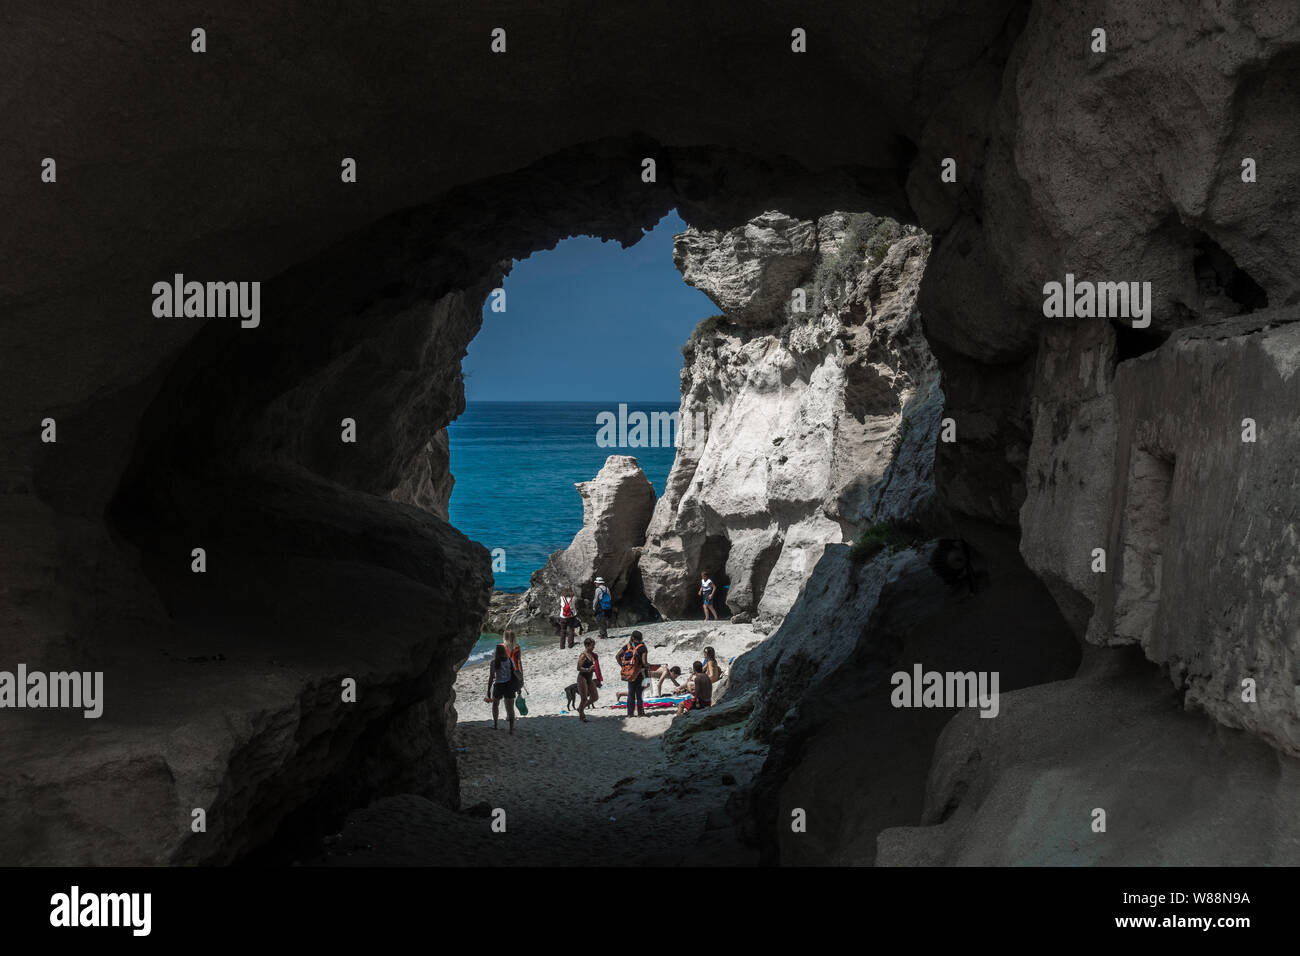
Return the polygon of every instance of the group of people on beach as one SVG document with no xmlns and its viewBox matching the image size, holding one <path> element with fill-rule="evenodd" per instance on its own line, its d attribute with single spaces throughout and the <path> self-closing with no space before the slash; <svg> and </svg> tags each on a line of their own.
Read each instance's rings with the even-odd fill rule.
<svg viewBox="0 0 1300 956">
<path fill-rule="evenodd" d="M 664 682 L 671 682 L 675 692 L 682 686 L 682 667 L 649 663 L 649 652 L 641 632 L 634 630 L 616 658 L 622 680 L 626 682 L 627 690 L 616 694 L 616 704 L 626 698 L 626 716 L 646 716 L 644 691 L 651 681 L 657 681 L 655 696 L 662 697 Z M 494 727 L 498 724 L 500 703 L 504 700 L 510 733 L 514 730 L 516 697 L 523 688 L 522 652 L 515 632 L 507 628 L 490 664 L 487 694 L 483 700 L 491 703 Z M 587 709 L 595 704 L 604 680 L 594 638 L 587 636 L 577 660 L 577 680 L 566 690 L 571 702 L 576 699 L 579 718 L 585 722 Z M 690 673 L 684 680 L 687 697 L 678 703 L 674 711 L 679 714 L 711 706 L 713 690 L 723 673 L 712 647 L 705 647 L 703 660 L 693 661 Z M 572 648 L 582 625 L 577 610 L 578 602 L 572 586 L 562 588 L 559 600 L 560 649 Z M 603 577 L 597 576 L 591 607 L 603 638 L 607 638 L 609 625 L 614 615 L 611 593 Z M 700 594 L 705 620 L 718 619 L 714 604 L 716 587 L 707 570 L 701 572 Z"/>
<path fill-rule="evenodd" d="M 655 696 L 661 698 L 664 682 L 671 682 L 675 691 L 685 683 L 686 699 L 676 704 L 675 713 L 681 714 L 711 706 L 714 688 L 724 675 L 712 646 L 703 648 L 704 658 L 693 662 L 691 672 L 683 681 L 681 667 L 649 663 L 648 648 L 640 631 L 634 630 L 617 655 L 621 679 L 627 683 L 627 690 L 617 692 L 616 703 L 626 698 L 626 717 L 647 717 L 643 691 L 653 681 L 657 681 Z M 494 727 L 498 726 L 500 702 L 505 702 L 509 731 L 513 734 L 515 718 L 515 698 L 523 686 L 522 652 L 515 631 L 506 630 L 489 666 L 488 691 L 484 700 L 491 703 Z M 578 658 L 576 687 L 570 686 L 571 698 L 577 698 L 577 712 L 581 721 L 587 721 L 585 711 L 597 701 L 604 680 L 594 638 L 587 637 Z"/>
<path fill-rule="evenodd" d="M 567 585 L 561 590 L 557 618 L 559 629 L 561 649 L 574 647 L 575 636 L 584 628 L 578 613 L 578 600 L 572 587 Z M 608 637 L 608 629 L 614 615 L 614 611 L 611 593 L 603 577 L 597 576 L 594 581 L 595 591 L 591 604 L 591 609 L 602 639 Z"/>
<path fill-rule="evenodd" d="M 578 613 L 579 601 L 572 586 L 566 585 L 560 592 L 558 612 L 554 620 L 558 625 L 561 649 L 575 647 L 576 636 L 582 632 L 584 625 Z M 614 617 L 612 595 L 603 577 L 599 576 L 594 578 L 595 589 L 591 604 L 592 613 L 602 639 L 607 638 L 609 626 Z M 700 584 L 697 594 L 701 598 L 704 620 L 719 620 L 716 608 L 717 588 L 707 569 L 700 572 Z"/>
<path fill-rule="evenodd" d="M 645 712 L 644 692 L 651 681 L 657 681 L 655 697 L 662 697 L 664 681 L 672 682 L 674 692 L 682 686 L 682 671 L 680 667 L 649 663 L 647 646 L 640 631 L 632 631 L 627 644 L 619 651 L 620 678 L 627 682 L 627 690 L 617 692 L 616 703 L 626 698 L 627 706 L 626 716 L 647 716 Z M 711 647 L 704 647 L 704 660 L 693 661 L 691 673 L 684 680 L 687 698 L 677 704 L 675 712 L 679 714 L 711 706 L 713 689 L 720 679 L 723 673 L 716 659 L 716 651 Z"/>
</svg>

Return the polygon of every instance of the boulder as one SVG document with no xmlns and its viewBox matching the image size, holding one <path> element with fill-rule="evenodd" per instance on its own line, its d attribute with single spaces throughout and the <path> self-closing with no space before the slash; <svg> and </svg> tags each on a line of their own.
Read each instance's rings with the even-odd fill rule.
<svg viewBox="0 0 1300 956">
<path fill-rule="evenodd" d="M 645 610 L 635 566 L 655 502 L 655 491 L 634 457 L 611 454 L 593 480 L 574 484 L 583 502 L 583 525 L 567 549 L 553 554 L 544 566 L 531 575 L 530 587 L 523 600 L 524 611 L 518 622 L 524 631 L 545 630 L 558 612 L 561 589 L 567 586 L 574 588 L 579 617 L 590 626 L 593 622 L 592 604 L 596 576 L 602 576 L 610 589 L 618 623 L 631 623 L 641 619 Z"/>
<path fill-rule="evenodd" d="M 493 591 L 482 627 L 483 632 L 500 635 L 508 628 L 512 628 L 526 615 L 525 596 L 524 592 L 507 592 Z"/>
</svg>

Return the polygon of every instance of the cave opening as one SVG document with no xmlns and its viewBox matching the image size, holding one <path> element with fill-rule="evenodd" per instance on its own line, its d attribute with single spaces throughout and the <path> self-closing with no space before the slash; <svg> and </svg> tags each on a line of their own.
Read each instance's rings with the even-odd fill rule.
<svg viewBox="0 0 1300 956">
<path fill-rule="evenodd" d="M 728 596 L 731 585 L 731 579 L 727 569 L 727 563 L 731 548 L 731 541 L 724 535 L 714 534 L 706 537 L 700 553 L 701 572 L 707 572 L 716 587 L 716 596 L 713 603 L 719 618 L 730 617 L 731 611 L 728 601 Z"/>
<path fill-rule="evenodd" d="M 635 170 L 651 144 L 619 141 L 585 145 L 513 173 L 454 190 L 435 204 L 393 213 L 263 283 L 263 323 L 255 330 L 208 322 L 161 371 L 108 510 L 112 530 L 133 546 L 162 611 L 114 649 L 136 657 L 135 679 L 166 682 L 175 705 L 155 716 L 159 728 L 190 720 L 207 698 L 184 692 L 221 678 L 226 711 L 255 717 L 226 721 L 196 760 L 220 768 L 207 833 L 191 835 L 169 851 L 173 858 L 213 863 L 250 859 L 298 860 L 311 837 L 335 832 L 348 812 L 389 794 L 410 794 L 455 812 L 477 770 L 449 747 L 478 694 L 456 701 L 453 680 L 481 629 L 493 588 L 490 552 L 459 533 L 450 518 L 453 448 L 440 433 L 467 411 L 461 364 L 505 275 L 504 263 L 550 248 L 567 236 L 592 236 L 632 245 L 673 209 L 699 228 L 730 229 L 776 207 L 812 221 L 837 209 L 880 208 L 899 216 L 907 209 L 892 178 L 877 171 L 811 173 L 787 162 L 712 149 L 674 151 L 672 181 L 650 189 L 636 176 L 609 176 L 611 165 Z M 727 613 L 729 539 L 714 535 L 705 558 L 720 590 L 719 617 Z M 618 685 L 611 644 L 605 644 L 606 705 Z M 567 847 L 572 833 L 551 832 L 539 816 L 538 835 Z M 357 698 L 341 707 L 339 686 L 356 680 Z M 611 765 L 622 771 L 641 757 L 631 748 Z M 529 717 L 534 728 L 569 718 Z M 470 368 L 469 403 L 481 374 Z M 203 574 L 191 557 L 202 550 Z"/>
<path fill-rule="evenodd" d="M 524 644 L 544 646 L 556 638 L 561 589 L 574 589 L 572 608 L 588 631 L 594 626 L 595 578 L 602 578 L 620 622 L 655 614 L 642 592 L 634 559 L 655 501 L 662 495 L 676 456 L 683 342 L 714 307 L 704 294 L 686 284 L 673 264 L 673 239 L 687 224 L 672 210 L 635 241 L 621 245 L 588 235 L 573 236 L 513 262 L 504 280 L 483 302 L 482 323 L 462 362 L 466 410 L 448 425 L 449 472 L 455 481 L 447 503 L 450 524 L 491 551 L 495 601 L 507 605 L 525 595 L 537 604 L 531 614 L 490 615 L 470 662 L 488 658 L 506 629 L 514 630 Z"/>
<path fill-rule="evenodd" d="M 1159 348 L 1168 338 L 1168 333 L 1153 329 L 1137 329 L 1127 322 L 1112 319 L 1110 324 L 1114 331 L 1116 343 L 1116 361 L 1121 362 L 1140 357 Z"/>
</svg>

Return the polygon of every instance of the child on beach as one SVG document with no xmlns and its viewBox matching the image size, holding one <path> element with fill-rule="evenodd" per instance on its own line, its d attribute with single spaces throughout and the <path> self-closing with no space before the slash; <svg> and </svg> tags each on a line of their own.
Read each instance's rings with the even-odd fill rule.
<svg viewBox="0 0 1300 956">
<path fill-rule="evenodd" d="M 670 668 L 665 665 L 650 665 L 649 675 L 650 679 L 658 681 L 655 696 L 663 696 L 662 687 L 665 680 L 672 681 L 674 691 L 680 686 L 678 679 L 681 674 L 681 667 L 675 666 Z"/>
<path fill-rule="evenodd" d="M 494 728 L 498 729 L 499 701 L 505 699 L 509 731 L 512 735 L 514 731 L 515 715 L 514 700 L 516 691 L 515 687 L 516 679 L 514 662 L 509 655 L 504 644 L 499 644 L 496 648 L 489 670 L 488 694 L 484 702 L 491 702 Z"/>
<path fill-rule="evenodd" d="M 698 593 L 702 598 L 703 603 L 704 619 L 709 620 L 711 614 L 713 620 L 718 620 L 717 613 L 713 606 L 715 591 L 715 586 L 709 575 L 709 570 L 701 570 L 701 585 Z"/>
<path fill-rule="evenodd" d="M 670 668 L 665 665 L 648 665 L 648 680 L 644 686 L 648 686 L 649 681 L 657 680 L 658 682 L 654 696 L 659 697 L 663 696 L 662 686 L 665 680 L 671 681 L 675 692 L 679 686 L 678 678 L 681 674 L 681 668 L 676 666 Z M 616 694 L 616 702 L 621 701 L 630 695 L 625 691 L 621 691 Z"/>
</svg>

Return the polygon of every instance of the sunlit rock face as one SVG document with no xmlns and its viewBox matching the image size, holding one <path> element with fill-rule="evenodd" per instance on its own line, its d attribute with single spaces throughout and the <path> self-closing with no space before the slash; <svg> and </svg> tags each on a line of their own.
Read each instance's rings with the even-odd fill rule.
<svg viewBox="0 0 1300 956">
<path fill-rule="evenodd" d="M 929 249 L 929 238 L 870 216 L 835 213 L 811 222 L 769 211 L 737 229 L 707 232 L 693 229 L 676 238 L 674 258 L 686 281 L 710 295 L 723 313 L 702 323 L 686 345 L 679 419 L 682 442 L 647 536 L 639 571 L 648 597 L 662 615 L 675 618 L 699 613 L 698 580 L 703 569 L 723 588 L 724 611 L 778 620 L 788 612 L 827 544 L 842 542 L 876 520 L 928 517 L 933 505 L 933 450 L 942 402 L 935 365 L 924 340 L 915 302 Z"/>
</svg>

